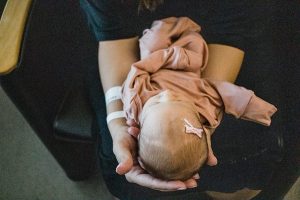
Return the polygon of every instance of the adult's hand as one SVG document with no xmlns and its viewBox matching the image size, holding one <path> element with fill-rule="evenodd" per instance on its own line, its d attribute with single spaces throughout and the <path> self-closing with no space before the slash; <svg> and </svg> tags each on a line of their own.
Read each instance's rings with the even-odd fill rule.
<svg viewBox="0 0 300 200">
<path fill-rule="evenodd" d="M 135 183 L 142 186 L 156 190 L 163 191 L 169 191 L 184 190 L 188 188 L 192 188 L 197 187 L 197 184 L 196 179 L 199 179 L 199 175 L 197 174 L 191 178 L 183 182 L 184 181 L 168 181 L 159 179 L 152 176 L 143 169 L 139 164 L 135 163 L 132 168 L 129 172 L 125 174 L 127 181 L 132 182 L 130 183 Z"/>
<path fill-rule="evenodd" d="M 121 175 L 123 175 L 130 171 L 133 166 L 133 164 L 135 160 L 137 149 L 137 143 L 135 139 L 130 135 L 127 132 L 128 127 L 123 125 L 119 126 L 115 126 L 112 131 L 115 133 L 113 139 L 113 151 L 119 163 L 116 169 L 116 172 Z"/>
<path fill-rule="evenodd" d="M 139 131 L 136 125 L 136 128 L 125 126 L 120 126 L 115 128 L 111 131 L 117 131 L 118 133 L 113 139 L 113 150 L 116 157 L 119 163 L 116 169 L 116 172 L 121 175 L 125 175 L 126 179 L 130 182 L 149 188 L 162 191 L 170 191 L 183 190 L 189 188 L 193 188 L 197 186 L 196 179 L 200 179 L 198 174 L 186 181 L 168 181 L 159 179 L 154 177 L 149 174 L 141 167 L 137 161 L 137 140 L 128 133 L 129 130 L 134 131 Z"/>
</svg>

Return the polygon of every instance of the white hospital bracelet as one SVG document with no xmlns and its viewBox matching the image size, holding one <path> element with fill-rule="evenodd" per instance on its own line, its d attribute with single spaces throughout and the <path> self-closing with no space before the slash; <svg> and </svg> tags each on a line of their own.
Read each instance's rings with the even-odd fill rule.
<svg viewBox="0 0 300 200">
<path fill-rule="evenodd" d="M 106 105 L 107 105 L 113 101 L 120 99 L 121 99 L 121 91 L 122 87 L 120 86 L 116 86 L 111 88 L 105 93 L 105 97 Z"/>
<path fill-rule="evenodd" d="M 115 119 L 120 118 L 125 118 L 125 112 L 123 111 L 115 111 L 117 112 L 113 112 L 108 115 L 106 119 L 107 120 L 107 124 L 109 124 L 109 122 Z"/>
</svg>

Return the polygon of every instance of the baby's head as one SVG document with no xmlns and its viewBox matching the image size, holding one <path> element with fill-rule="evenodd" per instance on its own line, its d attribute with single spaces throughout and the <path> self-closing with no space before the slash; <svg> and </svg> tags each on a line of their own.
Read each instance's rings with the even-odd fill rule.
<svg viewBox="0 0 300 200">
<path fill-rule="evenodd" d="M 139 150 L 140 164 L 151 174 L 156 177 L 169 180 L 185 180 L 190 178 L 199 171 L 200 167 L 206 162 L 207 156 L 207 145 L 206 136 L 201 127 L 199 115 L 193 103 L 186 99 L 183 96 L 167 90 L 149 99 L 144 106 L 143 109 L 140 120 L 141 124 L 141 131 L 139 137 Z"/>
</svg>

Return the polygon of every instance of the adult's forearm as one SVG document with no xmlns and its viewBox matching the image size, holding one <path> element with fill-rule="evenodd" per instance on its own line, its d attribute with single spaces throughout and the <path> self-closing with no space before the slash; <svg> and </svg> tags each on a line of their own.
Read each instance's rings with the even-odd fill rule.
<svg viewBox="0 0 300 200">
<path fill-rule="evenodd" d="M 237 48 L 225 45 L 217 44 L 210 44 L 208 45 L 209 51 L 209 57 L 208 64 L 202 75 L 206 78 L 210 78 L 215 80 L 219 80 L 231 82 L 233 83 L 236 79 L 239 73 L 243 60 L 244 56 L 244 52 L 241 50 Z"/>
<path fill-rule="evenodd" d="M 99 60 L 99 65 L 101 80 L 104 91 L 106 91 L 113 86 L 120 85 L 124 82 L 132 64 L 137 61 L 139 57 L 138 54 L 138 38 L 130 38 L 128 39 L 117 40 L 111 41 L 104 41 L 99 43 L 99 52 L 98 56 Z"/>
<path fill-rule="evenodd" d="M 105 92 L 112 87 L 117 86 L 121 86 L 125 80 L 130 69 L 131 65 L 139 59 L 138 52 L 138 38 L 131 38 L 127 39 L 110 41 L 104 41 L 99 43 L 99 51 L 98 55 L 99 61 L 99 68 L 102 86 L 104 91 Z M 107 112 L 108 114 L 112 112 L 123 110 L 123 105 L 121 100 L 116 100 L 107 105 Z M 110 122 L 109 127 L 110 131 L 112 134 L 117 131 L 112 131 L 112 129 L 116 128 L 120 125 L 125 125 L 125 119 L 117 119 Z"/>
</svg>

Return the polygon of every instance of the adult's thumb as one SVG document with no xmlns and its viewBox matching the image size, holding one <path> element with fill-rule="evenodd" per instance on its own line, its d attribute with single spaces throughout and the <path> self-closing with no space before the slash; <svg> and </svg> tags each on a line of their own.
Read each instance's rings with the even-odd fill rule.
<svg viewBox="0 0 300 200">
<path fill-rule="evenodd" d="M 116 168 L 116 172 L 121 175 L 123 175 L 130 171 L 133 165 L 133 159 L 131 153 L 128 149 L 122 148 L 118 148 L 118 149 L 115 153 L 118 161 L 119 163 L 117 167 Z"/>
</svg>

